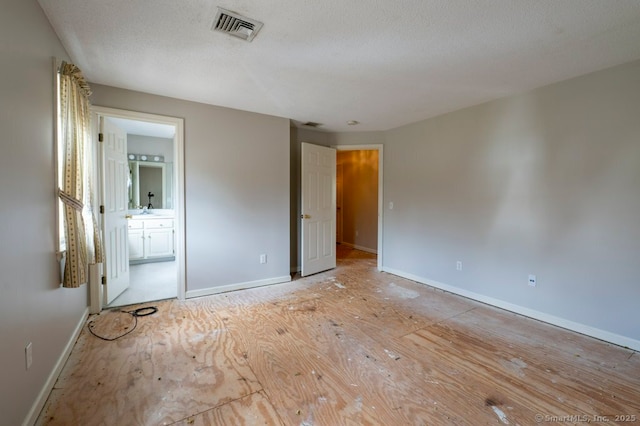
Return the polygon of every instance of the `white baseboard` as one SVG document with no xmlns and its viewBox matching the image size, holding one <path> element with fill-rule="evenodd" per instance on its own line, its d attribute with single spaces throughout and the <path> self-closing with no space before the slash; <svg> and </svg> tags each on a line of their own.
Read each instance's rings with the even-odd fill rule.
<svg viewBox="0 0 640 426">
<path fill-rule="evenodd" d="M 32 406 L 23 423 L 24 426 L 34 425 L 40 413 L 46 402 L 48 397 L 54 386 L 85 324 L 89 314 L 89 308 L 87 307 L 83 313 L 80 320 L 55 365 L 39 394 Z"/>
<path fill-rule="evenodd" d="M 277 277 L 266 279 L 220 286 L 194 290 L 188 290 L 186 293 L 186 299 L 190 298 L 206 296 L 230 291 L 246 289 L 280 283 L 289 282 L 292 280 L 290 275 L 285 276 Z"/>
<path fill-rule="evenodd" d="M 613 333 L 587 325 L 576 322 L 501 300 L 428 279 L 391 268 L 383 267 L 382 271 L 443 290 L 458 295 L 484 303 L 509 311 L 579 333 L 601 340 L 638 351 L 640 348 L 640 340 L 634 339 Z"/>
<path fill-rule="evenodd" d="M 363 251 L 378 255 L 377 254 L 377 250 L 355 244 L 350 243 L 346 242 L 341 242 L 341 244 L 351 248 Z"/>
</svg>

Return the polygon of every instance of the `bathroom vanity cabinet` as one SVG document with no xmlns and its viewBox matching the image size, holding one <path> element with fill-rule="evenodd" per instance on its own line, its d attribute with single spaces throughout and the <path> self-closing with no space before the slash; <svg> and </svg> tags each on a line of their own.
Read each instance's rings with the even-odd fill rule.
<svg viewBox="0 0 640 426">
<path fill-rule="evenodd" d="M 158 260 L 165 260 L 174 257 L 174 222 L 172 218 L 140 218 L 134 217 L 128 221 L 129 257 L 130 262 L 149 262 Z"/>
</svg>

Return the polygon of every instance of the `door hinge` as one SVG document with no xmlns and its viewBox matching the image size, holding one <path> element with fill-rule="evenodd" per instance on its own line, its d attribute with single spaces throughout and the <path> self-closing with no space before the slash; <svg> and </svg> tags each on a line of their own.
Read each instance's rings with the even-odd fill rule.
<svg viewBox="0 0 640 426">
<path fill-rule="evenodd" d="M 103 133 L 99 133 L 98 137 L 98 141 L 101 142 L 103 142 L 104 138 Z"/>
<path fill-rule="evenodd" d="M 101 283 L 102 285 L 106 285 L 107 284 L 107 280 L 106 276 L 102 276 L 101 279 Z"/>
<path fill-rule="evenodd" d="M 99 212 L 100 214 L 104 214 L 104 205 L 100 205 L 99 208 Z"/>
</svg>

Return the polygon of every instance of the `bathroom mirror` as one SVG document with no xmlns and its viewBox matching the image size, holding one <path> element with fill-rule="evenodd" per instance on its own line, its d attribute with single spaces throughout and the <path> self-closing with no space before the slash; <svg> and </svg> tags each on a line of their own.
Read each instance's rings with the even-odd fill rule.
<svg viewBox="0 0 640 426">
<path fill-rule="evenodd" d="M 154 209 L 172 209 L 172 190 L 173 186 L 172 167 L 172 163 L 145 161 L 129 161 L 130 174 L 129 193 L 129 209 L 133 209 L 147 207 Z M 150 199 L 149 194 L 154 194 Z"/>
</svg>

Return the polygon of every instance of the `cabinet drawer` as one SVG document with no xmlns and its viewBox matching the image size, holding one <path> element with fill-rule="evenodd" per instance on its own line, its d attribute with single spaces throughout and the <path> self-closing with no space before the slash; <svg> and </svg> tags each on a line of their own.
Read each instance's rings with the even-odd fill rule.
<svg viewBox="0 0 640 426">
<path fill-rule="evenodd" d="M 128 229 L 143 229 L 144 225 L 144 222 L 140 220 L 128 220 Z"/>
<path fill-rule="evenodd" d="M 145 219 L 144 223 L 145 229 L 160 229 L 173 228 L 173 220 L 171 219 Z"/>
</svg>

